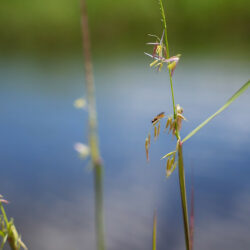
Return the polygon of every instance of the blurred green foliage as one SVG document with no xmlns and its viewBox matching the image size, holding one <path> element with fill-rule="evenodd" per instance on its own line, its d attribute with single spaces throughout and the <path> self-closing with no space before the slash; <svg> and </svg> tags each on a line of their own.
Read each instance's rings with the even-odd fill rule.
<svg viewBox="0 0 250 250">
<path fill-rule="evenodd" d="M 17 0 L 2 0 L 0 11 L 0 30 L 1 34 L 0 45 L 2 52 L 19 51 L 41 51 L 56 52 L 60 51 L 65 52 L 80 51 L 81 47 L 80 16 L 80 0 L 27 0 L 23 1 Z M 169 0 L 164 2 L 167 10 L 167 18 L 169 30 L 170 43 L 183 48 L 186 46 L 198 47 L 221 46 L 238 47 L 245 46 L 249 48 L 250 40 L 250 0 Z M 127 50 L 135 49 L 143 44 L 150 39 L 146 37 L 146 33 L 161 33 L 161 25 L 159 22 L 159 8 L 157 0 L 121 0 L 117 1 L 111 0 L 88 0 L 88 4 L 90 24 L 93 46 L 100 50 L 109 48 L 110 51 L 120 48 Z"/>
</svg>

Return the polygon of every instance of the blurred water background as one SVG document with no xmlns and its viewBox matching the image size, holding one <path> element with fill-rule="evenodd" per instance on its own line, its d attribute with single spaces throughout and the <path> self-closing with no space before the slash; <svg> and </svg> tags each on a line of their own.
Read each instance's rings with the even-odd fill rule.
<svg viewBox="0 0 250 250">
<path fill-rule="evenodd" d="M 0 192 L 11 202 L 7 207 L 8 215 L 13 217 L 24 241 L 30 249 L 46 250 L 51 249 L 95 249 L 94 219 L 93 178 L 88 162 L 80 160 L 73 148 L 75 141 L 87 142 L 87 113 L 76 110 L 73 106 L 74 100 L 85 95 L 78 1 L 44 1 L 27 1 L 22 4 L 18 1 L 2 1 L 0 11 L 1 50 L 0 69 Z M 99 128 L 102 155 L 105 167 L 104 185 L 106 238 L 108 249 L 151 249 L 153 211 L 157 208 L 158 218 L 158 249 L 184 249 L 184 238 L 177 170 L 167 181 L 165 177 L 165 162 L 160 160 L 161 156 L 174 149 L 175 143 L 172 137 L 162 132 L 160 138 L 150 147 L 150 163 L 146 163 L 144 145 L 151 119 L 158 113 L 164 111 L 168 114 L 172 113 L 168 76 L 165 72 L 160 74 L 149 68 L 150 59 L 142 53 L 151 50 L 144 44 L 150 40 L 146 33 L 161 34 L 158 6 L 154 1 L 89 1 L 90 23 L 92 33 Z M 183 126 L 182 137 L 214 112 L 239 88 L 249 79 L 249 48 L 249 1 L 169 1 L 168 13 L 171 54 L 181 53 L 182 57 L 174 76 L 174 86 L 177 103 L 184 107 L 184 114 L 188 120 Z M 193 177 L 195 193 L 195 249 L 249 249 L 250 213 L 249 181 L 250 169 L 250 141 L 249 90 L 223 113 L 191 139 L 184 144 L 184 156 L 187 179 L 187 187 L 190 192 Z"/>
</svg>

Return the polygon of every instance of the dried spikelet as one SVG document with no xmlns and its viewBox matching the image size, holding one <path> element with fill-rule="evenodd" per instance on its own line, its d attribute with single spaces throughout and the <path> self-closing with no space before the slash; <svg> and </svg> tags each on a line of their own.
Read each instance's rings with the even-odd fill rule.
<svg viewBox="0 0 250 250">
<path fill-rule="evenodd" d="M 173 165 L 175 159 L 173 158 L 175 157 L 173 157 L 170 162 L 171 166 Z"/>
<path fill-rule="evenodd" d="M 178 118 L 177 119 L 177 127 L 178 131 L 180 131 L 182 126 L 182 119 Z"/>
<path fill-rule="evenodd" d="M 169 132 L 167 133 L 169 133 L 173 130 L 175 125 L 175 121 L 171 121 L 170 123 Z"/>
<path fill-rule="evenodd" d="M 148 162 L 149 160 L 149 152 L 147 148 L 146 150 L 146 158 Z"/>
<path fill-rule="evenodd" d="M 178 104 L 176 105 L 176 109 L 177 115 L 175 121 L 177 125 L 177 130 L 180 131 L 182 126 L 182 120 L 186 120 L 184 116 L 182 115 L 183 111 L 183 108 Z"/>
<path fill-rule="evenodd" d="M 175 158 L 176 154 L 177 153 L 173 154 L 173 162 L 175 162 Z"/>
<path fill-rule="evenodd" d="M 170 116 L 167 120 L 166 124 L 165 129 L 166 130 L 170 124 L 172 120 L 172 118 Z"/>
<path fill-rule="evenodd" d="M 183 115 L 179 114 L 177 114 L 177 119 L 176 117 L 177 123 L 178 131 L 180 131 L 182 126 L 182 120 L 186 120 L 186 119 Z"/>
<path fill-rule="evenodd" d="M 166 166 L 166 176 L 169 177 L 171 168 L 170 162 L 170 158 L 168 158 Z"/>
<path fill-rule="evenodd" d="M 166 173 L 168 178 L 171 174 L 172 174 L 175 169 L 177 165 L 177 162 L 175 162 L 175 155 L 172 159 L 168 158 L 167 164 L 167 168 Z"/>
<path fill-rule="evenodd" d="M 164 131 L 166 131 L 169 125 L 169 120 L 167 120 Z"/>
<path fill-rule="evenodd" d="M 151 134 L 149 132 L 148 137 L 148 146 L 150 146 L 151 140 Z"/>
<path fill-rule="evenodd" d="M 174 171 L 177 165 L 177 161 L 176 161 L 173 166 L 172 171 Z"/>
<path fill-rule="evenodd" d="M 176 121 L 174 121 L 172 132 L 173 137 L 174 136 L 176 131 Z"/>
<path fill-rule="evenodd" d="M 157 128 L 158 127 L 154 126 L 154 138 L 156 141 L 157 137 Z"/>
<path fill-rule="evenodd" d="M 176 161 L 173 165 L 172 169 L 171 170 L 170 174 L 172 174 L 175 169 L 177 165 L 177 163 Z"/>
<path fill-rule="evenodd" d="M 160 132 L 160 123 L 158 124 L 157 133 L 157 138 L 159 136 Z"/>
<path fill-rule="evenodd" d="M 145 141 L 145 146 L 146 156 L 147 162 L 149 159 L 149 149 L 148 151 L 149 147 L 149 140 L 147 137 Z"/>
</svg>

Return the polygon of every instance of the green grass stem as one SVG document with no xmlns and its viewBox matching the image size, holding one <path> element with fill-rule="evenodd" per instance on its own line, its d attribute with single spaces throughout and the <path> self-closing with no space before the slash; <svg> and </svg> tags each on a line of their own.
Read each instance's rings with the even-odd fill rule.
<svg viewBox="0 0 250 250">
<path fill-rule="evenodd" d="M 86 4 L 85 0 L 82 0 L 82 28 L 83 44 L 83 48 L 85 64 L 85 75 L 87 92 L 88 102 L 89 128 L 89 144 L 90 148 L 91 160 L 93 166 L 94 172 L 95 201 L 95 218 L 96 240 L 97 250 L 105 250 L 104 222 L 103 213 L 103 166 L 101 160 L 99 149 L 99 143 L 97 129 L 97 117 L 95 95 L 95 89 L 93 72 L 93 68 L 91 54 L 90 37 L 89 32 L 88 17 Z"/>
<path fill-rule="evenodd" d="M 171 57 L 170 56 L 169 49 L 168 37 L 167 32 L 167 25 L 166 20 L 164 7 L 162 1 L 163 0 L 159 0 L 160 7 L 162 18 L 163 25 L 164 27 L 165 40 L 166 50 L 167 58 Z M 174 119 L 176 119 L 176 111 L 174 95 L 173 83 L 172 80 L 171 71 L 172 70 L 168 69 L 169 73 L 170 81 L 171 90 L 172 98 L 173 105 Z M 176 126 L 177 137 L 179 137 L 178 131 Z"/>
<path fill-rule="evenodd" d="M 188 215 L 187 200 L 186 193 L 185 176 L 183 159 L 182 146 L 182 145 L 183 144 L 179 143 L 178 151 L 178 155 L 179 177 L 180 193 L 181 195 L 182 209 L 184 225 L 185 239 L 186 249 L 189 250 L 190 250 L 190 242 L 189 223 Z"/>
<path fill-rule="evenodd" d="M 190 242 L 189 227 L 188 214 L 187 201 L 186 194 L 185 177 L 182 152 L 182 147 L 181 144 L 178 150 L 179 164 L 178 162 L 179 168 L 179 180 L 180 190 L 182 205 L 183 218 L 184 228 L 185 238 L 186 250 L 190 250 Z M 165 38 L 166 50 L 167 58 L 169 58 L 170 57 L 167 31 L 167 26 L 164 7 L 162 1 L 163 0 L 159 0 L 160 7 L 162 18 L 164 28 Z M 174 119 L 178 118 L 177 117 L 175 101 L 174 97 L 174 93 L 172 77 L 170 68 L 169 71 L 170 84 L 171 88 L 172 100 L 173 105 Z M 175 135 L 178 141 L 180 141 L 180 136 L 177 124 L 177 121 L 175 124 Z"/>
</svg>

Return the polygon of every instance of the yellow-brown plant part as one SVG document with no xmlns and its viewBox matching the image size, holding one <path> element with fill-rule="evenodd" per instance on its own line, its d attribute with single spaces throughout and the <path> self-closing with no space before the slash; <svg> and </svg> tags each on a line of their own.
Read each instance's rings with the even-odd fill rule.
<svg viewBox="0 0 250 250">
<path fill-rule="evenodd" d="M 145 141 L 145 145 L 146 157 L 147 161 L 149 161 L 149 141 L 148 136 Z"/>
<path fill-rule="evenodd" d="M 157 137 L 157 128 L 158 127 L 154 126 L 154 138 L 156 141 Z"/>
<path fill-rule="evenodd" d="M 160 123 L 158 124 L 157 133 L 157 138 L 159 136 L 160 132 Z"/>
<path fill-rule="evenodd" d="M 152 119 L 152 121 L 153 125 L 157 124 L 159 120 L 165 117 L 165 112 L 162 112 L 160 113 Z"/>
</svg>

